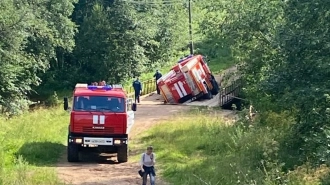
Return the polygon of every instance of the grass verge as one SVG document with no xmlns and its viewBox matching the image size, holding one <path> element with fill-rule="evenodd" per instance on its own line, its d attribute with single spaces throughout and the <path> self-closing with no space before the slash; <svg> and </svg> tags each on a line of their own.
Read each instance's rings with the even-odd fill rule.
<svg viewBox="0 0 330 185">
<path fill-rule="evenodd" d="M 231 57 L 221 57 L 223 58 L 214 59 L 209 62 L 208 61 L 208 65 L 213 74 L 220 74 L 222 71 L 227 69 L 233 66 L 235 63 L 234 59 Z"/>
<path fill-rule="evenodd" d="M 279 161 L 278 156 L 278 148 L 280 138 L 283 138 L 288 128 L 285 124 L 290 122 L 290 120 L 281 120 L 281 127 L 274 128 L 268 127 L 245 127 L 241 125 L 232 125 L 228 126 L 222 118 L 216 116 L 216 114 L 209 114 L 205 111 L 194 111 L 191 113 L 179 115 L 171 120 L 156 125 L 145 133 L 139 136 L 139 139 L 133 142 L 145 145 L 154 145 L 157 156 L 158 166 L 161 170 L 161 176 L 170 183 L 174 185 L 231 185 L 235 184 L 244 185 L 248 184 L 253 185 L 257 185 L 261 184 L 266 185 L 284 184 L 291 185 L 316 185 L 321 184 L 319 179 L 316 174 L 323 174 L 330 171 L 325 167 L 310 170 L 305 166 L 300 167 L 292 172 L 287 173 L 283 173 L 281 169 L 282 165 Z M 276 123 L 277 119 L 267 120 Z"/>
<path fill-rule="evenodd" d="M 0 164 L 0 184 L 7 185 L 57 185 L 61 184 L 56 174 L 53 169 L 50 169 L 57 161 L 61 154 L 65 150 L 64 139 L 67 135 L 68 113 L 59 108 L 52 108 L 50 109 L 41 109 L 7 120 L 0 117 L 0 126 L 1 124 L 0 139 L 1 143 L 0 150 L 0 155 L 1 159 Z"/>
</svg>

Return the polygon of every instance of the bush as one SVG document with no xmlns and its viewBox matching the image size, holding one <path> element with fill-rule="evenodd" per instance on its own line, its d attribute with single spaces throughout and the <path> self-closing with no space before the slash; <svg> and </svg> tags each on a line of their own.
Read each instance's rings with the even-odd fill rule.
<svg viewBox="0 0 330 185">
<path fill-rule="evenodd" d="M 249 184 L 264 184 L 268 185 L 289 184 L 304 184 L 306 180 L 299 178 L 291 173 L 286 173 L 282 170 L 284 165 L 282 158 L 285 157 L 281 150 L 282 139 L 288 132 L 292 123 L 292 117 L 282 117 L 288 113 L 277 114 L 270 112 L 264 123 L 257 123 L 252 127 L 247 127 L 240 123 L 228 126 L 220 116 L 215 116 L 204 111 L 200 111 L 175 116 L 181 120 L 174 119 L 155 126 L 148 132 L 140 136 L 140 140 L 135 142 L 141 143 L 147 145 L 153 145 L 162 169 L 161 173 L 167 180 L 175 185 L 198 185 L 202 184 L 211 185 L 221 184 L 225 185 L 240 184 L 244 185 Z"/>
<path fill-rule="evenodd" d="M 52 106 L 57 106 L 60 102 L 59 98 L 56 92 L 57 91 L 54 91 L 52 96 L 51 96 L 48 98 L 47 99 L 45 102 L 45 105 L 47 106 L 54 107 Z"/>
</svg>

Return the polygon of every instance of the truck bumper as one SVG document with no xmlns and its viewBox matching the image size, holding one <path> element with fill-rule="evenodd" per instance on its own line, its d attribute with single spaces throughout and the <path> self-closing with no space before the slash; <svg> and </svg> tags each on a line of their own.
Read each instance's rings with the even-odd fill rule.
<svg viewBox="0 0 330 185">
<path fill-rule="evenodd" d="M 118 146 L 127 145 L 128 143 L 128 142 L 127 138 L 123 138 L 107 137 L 83 137 L 73 136 L 69 136 L 68 139 L 68 143 L 71 144 L 85 145 L 102 146 Z"/>
</svg>

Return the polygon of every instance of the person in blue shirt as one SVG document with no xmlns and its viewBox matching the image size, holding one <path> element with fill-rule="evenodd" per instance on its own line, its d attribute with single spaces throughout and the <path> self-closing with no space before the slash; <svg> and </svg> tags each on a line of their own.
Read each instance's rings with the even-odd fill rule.
<svg viewBox="0 0 330 185">
<path fill-rule="evenodd" d="M 141 81 L 140 83 L 138 76 L 135 81 L 134 81 L 132 85 L 134 89 L 135 95 L 135 104 L 136 102 L 140 103 L 140 95 L 142 92 L 142 86 Z"/>
<path fill-rule="evenodd" d="M 157 80 L 161 78 L 162 76 L 162 74 L 158 71 L 160 70 L 156 70 L 156 72 L 153 77 L 155 78 L 156 82 L 156 86 L 157 94 L 160 94 L 160 90 L 157 84 Z"/>
</svg>

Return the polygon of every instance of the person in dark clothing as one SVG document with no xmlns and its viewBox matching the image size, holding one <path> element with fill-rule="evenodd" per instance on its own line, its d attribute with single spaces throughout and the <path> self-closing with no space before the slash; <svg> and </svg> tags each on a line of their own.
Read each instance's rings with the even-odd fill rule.
<svg viewBox="0 0 330 185">
<path fill-rule="evenodd" d="M 135 104 L 136 102 L 140 103 L 140 95 L 142 92 L 142 85 L 140 81 L 139 82 L 139 78 L 137 78 L 133 83 L 132 85 L 134 89 L 135 95 Z"/>
<path fill-rule="evenodd" d="M 157 69 L 156 72 L 153 77 L 155 78 L 156 82 L 157 95 L 158 94 L 160 94 L 160 90 L 157 84 L 157 80 L 161 78 L 162 76 L 162 75 Z"/>
</svg>

